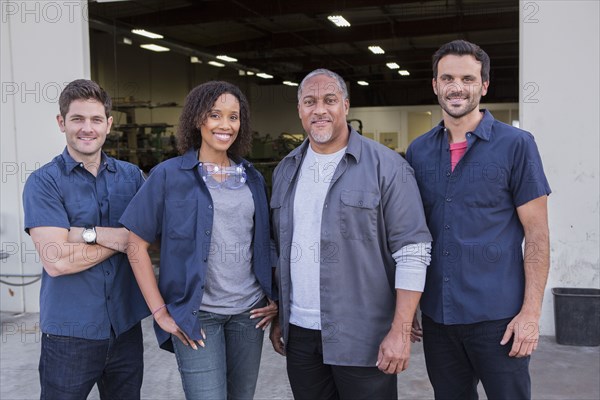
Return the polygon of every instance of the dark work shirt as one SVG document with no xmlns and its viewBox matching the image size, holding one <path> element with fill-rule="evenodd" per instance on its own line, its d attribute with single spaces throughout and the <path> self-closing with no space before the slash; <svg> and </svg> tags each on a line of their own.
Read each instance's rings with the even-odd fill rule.
<svg viewBox="0 0 600 400">
<path fill-rule="evenodd" d="M 451 167 L 448 134 L 442 123 L 415 140 L 407 149 L 407 159 L 414 169 L 424 205 L 428 225 L 433 237 L 432 261 L 427 271 L 426 285 L 421 301 L 422 312 L 437 322 L 445 324 L 466 324 L 512 317 L 519 312 L 523 302 L 525 280 L 522 245 L 524 237 L 524 230 L 517 213 L 517 207 L 551 192 L 533 136 L 529 133 L 495 120 L 490 112 L 484 110 L 483 118 L 475 130 L 466 134 L 468 149 L 453 171 Z"/>
<path fill-rule="evenodd" d="M 33 173 L 27 180 L 23 194 L 26 232 L 35 227 L 58 227 L 68 229 L 72 227 L 122 227 L 117 221 L 143 182 L 142 172 L 134 165 L 102 155 L 102 161 L 96 177 L 70 156 L 66 148 L 63 153 Z M 40 299 L 41 332 L 52 334 L 98 340 L 110 338 L 111 327 L 117 336 L 126 331 L 150 314 L 133 275 L 127 256 L 123 253 L 118 253 L 86 270 L 77 273 L 52 277 L 43 270 Z M 95 257 L 92 246 L 88 250 L 89 257 Z M 39 249 L 39 251 L 49 251 L 52 249 Z"/>
<path fill-rule="evenodd" d="M 201 305 L 205 287 L 209 254 L 215 250 L 211 247 L 214 210 L 212 197 L 198 170 L 197 150 L 192 149 L 181 156 L 164 161 L 153 169 L 148 179 L 122 215 L 121 223 L 149 244 L 161 238 L 159 289 L 170 313 L 180 328 L 193 340 L 201 339 L 201 322 L 197 315 Z M 255 209 L 252 245 L 252 269 L 265 294 L 272 299 L 278 298 L 272 289 L 272 268 L 270 260 L 270 241 L 269 212 L 264 179 L 256 169 L 244 159 L 234 159 L 236 163 L 243 163 L 247 174 L 247 184 L 251 191 Z M 160 347 L 173 352 L 170 334 L 162 329 L 155 323 L 154 327 Z"/>
<path fill-rule="evenodd" d="M 379 345 L 390 329 L 396 304 L 395 272 L 397 267 L 392 254 L 406 245 L 432 241 L 426 225 L 421 200 L 412 169 L 400 155 L 382 145 L 364 137 L 349 127 L 350 133 L 347 148 L 334 173 L 324 201 L 319 242 L 320 272 L 320 295 L 323 359 L 326 364 L 353 366 L 375 366 Z M 280 281 L 280 309 L 283 339 L 287 341 L 291 294 L 290 257 L 301 257 L 292 240 L 294 202 L 311 193 L 296 193 L 297 175 L 309 144 L 307 140 L 282 160 L 274 171 L 271 203 L 275 240 L 278 251 L 278 273 Z"/>
</svg>

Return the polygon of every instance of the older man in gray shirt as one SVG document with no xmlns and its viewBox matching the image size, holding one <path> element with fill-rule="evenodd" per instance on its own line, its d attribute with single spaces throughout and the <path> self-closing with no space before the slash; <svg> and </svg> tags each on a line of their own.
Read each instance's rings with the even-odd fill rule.
<svg viewBox="0 0 600 400">
<path fill-rule="evenodd" d="M 342 78 L 330 70 L 319 69 L 307 74 L 298 89 L 298 112 L 309 139 L 281 161 L 274 173 L 271 203 L 273 229 L 278 255 L 277 267 L 280 292 L 280 321 L 272 325 L 271 340 L 276 351 L 287 356 L 287 371 L 295 399 L 336 399 L 340 398 L 381 399 L 397 399 L 397 374 L 407 368 L 410 355 L 410 333 L 413 316 L 423 290 L 431 245 L 431 237 L 426 224 L 419 192 L 411 168 L 401 156 L 382 145 L 361 136 L 346 123 L 349 105 L 347 88 Z"/>
</svg>

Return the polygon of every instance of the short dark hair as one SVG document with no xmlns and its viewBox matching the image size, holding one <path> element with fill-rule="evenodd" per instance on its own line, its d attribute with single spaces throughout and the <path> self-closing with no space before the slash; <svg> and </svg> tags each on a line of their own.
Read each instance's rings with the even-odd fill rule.
<svg viewBox="0 0 600 400">
<path fill-rule="evenodd" d="M 61 116 L 65 118 L 69 110 L 70 105 L 73 101 L 80 100 L 88 100 L 93 99 L 103 104 L 107 118 L 109 117 L 112 107 L 112 100 L 106 91 L 94 81 L 85 79 L 78 79 L 69 83 L 62 91 L 59 98 L 59 108 Z"/>
<path fill-rule="evenodd" d="M 472 55 L 475 59 L 481 63 L 481 78 L 483 82 L 489 81 L 490 59 L 487 53 L 477 45 L 464 40 L 455 40 L 441 46 L 434 54 L 432 58 L 433 66 L 433 78 L 437 80 L 438 66 L 440 59 L 447 55 Z"/>
<path fill-rule="evenodd" d="M 228 82 L 222 81 L 211 81 L 202 84 L 192 89 L 186 98 L 180 118 L 177 136 L 177 147 L 180 153 L 182 154 L 191 149 L 196 149 L 200 148 L 202 142 L 201 131 L 199 127 L 205 121 L 218 98 L 223 94 L 227 93 L 236 97 L 240 106 L 240 128 L 237 136 L 234 142 L 228 150 L 228 154 L 239 157 L 243 156 L 249 152 L 252 141 L 252 133 L 250 127 L 250 113 L 248 100 L 238 87 Z"/>
</svg>

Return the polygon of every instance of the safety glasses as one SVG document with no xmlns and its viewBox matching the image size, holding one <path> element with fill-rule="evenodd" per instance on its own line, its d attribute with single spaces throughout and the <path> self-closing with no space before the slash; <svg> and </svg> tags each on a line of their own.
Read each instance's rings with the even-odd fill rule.
<svg viewBox="0 0 600 400">
<path fill-rule="evenodd" d="M 247 175 L 244 166 L 240 164 L 225 167 L 212 163 L 200 163 L 198 166 L 201 177 L 209 188 L 214 189 L 225 188 L 234 190 L 242 188 L 245 184 L 247 180 Z"/>
</svg>

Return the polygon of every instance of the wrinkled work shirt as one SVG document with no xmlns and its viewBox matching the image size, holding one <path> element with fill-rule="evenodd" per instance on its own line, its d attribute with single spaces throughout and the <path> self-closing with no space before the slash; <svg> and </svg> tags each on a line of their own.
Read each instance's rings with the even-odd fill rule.
<svg viewBox="0 0 600 400">
<path fill-rule="evenodd" d="M 143 182 L 144 178 L 139 168 L 129 163 L 117 160 L 102 154 L 101 166 L 96 177 L 71 157 L 66 148 L 62 154 L 31 174 L 26 183 L 23 194 L 25 218 L 25 231 L 38 227 L 58 227 L 68 229 L 72 227 L 122 227 L 117 221 Z M 111 327 L 117 335 L 125 332 L 150 313 L 134 277 L 126 253 L 117 253 L 106 260 L 86 270 L 77 273 L 52 277 L 43 270 L 40 297 L 40 316 L 42 332 L 56 335 L 98 340 L 109 339 Z M 92 245 L 87 252 L 90 258 L 97 256 Z M 46 249 L 42 248 L 40 252 L 57 251 L 49 243 Z"/>
<path fill-rule="evenodd" d="M 323 206 L 320 242 L 320 294 L 323 359 L 326 364 L 353 366 L 375 366 L 379 345 L 390 329 L 394 314 L 396 297 L 395 280 L 396 264 L 391 254 L 409 244 L 432 241 L 426 225 L 421 200 L 412 169 L 400 155 L 382 145 L 361 136 L 349 126 L 350 134 L 348 146 L 333 175 Z M 290 311 L 290 257 L 307 256 L 299 255 L 292 242 L 294 195 L 297 201 L 311 193 L 295 193 L 298 172 L 309 144 L 307 140 L 281 161 L 274 172 L 271 202 L 273 228 L 278 255 L 278 270 L 280 298 L 280 320 L 284 339 L 287 343 Z"/>
<path fill-rule="evenodd" d="M 181 329 L 193 340 L 201 340 L 201 322 L 197 315 L 202 303 L 209 255 L 211 251 L 214 208 L 210 193 L 198 170 L 197 150 L 191 149 L 183 155 L 162 162 L 151 171 L 149 178 L 131 202 L 119 222 L 150 244 L 160 238 L 160 269 L 158 286 L 169 312 Z M 246 169 L 248 186 L 252 194 L 255 208 L 253 238 L 252 267 L 258 281 L 266 295 L 273 300 L 277 298 L 272 289 L 272 267 L 270 261 L 270 237 L 269 212 L 264 178 L 247 160 L 233 159 L 237 164 L 242 163 Z M 173 352 L 172 337 L 155 322 L 154 327 L 160 347 Z"/>
<path fill-rule="evenodd" d="M 509 318 L 517 314 L 522 306 L 525 281 L 522 245 L 525 233 L 515 208 L 537 198 L 551 193 L 533 136 L 529 133 L 495 120 L 489 111 L 484 110 L 484 116 L 475 130 L 466 134 L 468 146 L 465 154 L 452 172 L 447 130 L 442 123 L 413 141 L 407 151 L 407 159 L 414 169 L 423 200 L 429 228 L 433 236 L 432 260 L 427 272 L 426 286 L 421 301 L 421 311 L 438 323 L 450 325 L 472 323 Z"/>
</svg>

